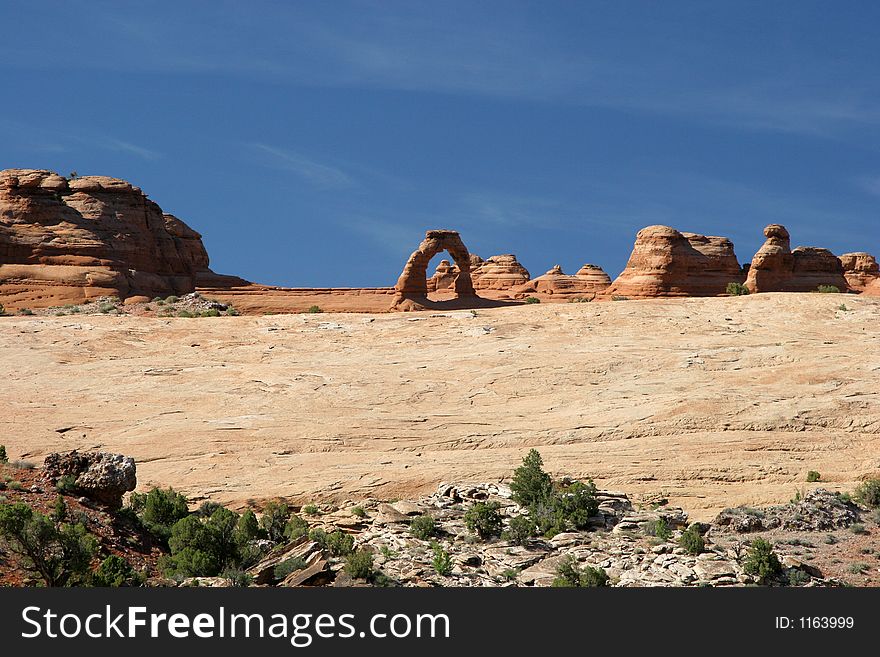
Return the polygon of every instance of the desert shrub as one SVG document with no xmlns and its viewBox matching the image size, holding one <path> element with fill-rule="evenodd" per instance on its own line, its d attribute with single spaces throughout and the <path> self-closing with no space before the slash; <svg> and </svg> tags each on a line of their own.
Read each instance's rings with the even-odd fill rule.
<svg viewBox="0 0 880 657">
<path fill-rule="evenodd" d="M 103 314 L 107 314 L 116 310 L 116 305 L 112 303 L 108 302 L 103 302 L 99 304 L 97 308 L 98 312 Z"/>
<path fill-rule="evenodd" d="M 651 536 L 654 536 L 663 541 L 667 541 L 671 538 L 673 533 L 666 520 L 667 519 L 661 517 L 656 520 L 646 523 L 645 529 L 645 533 Z"/>
<path fill-rule="evenodd" d="M 6 542 L 11 550 L 23 557 L 24 566 L 39 576 L 48 587 L 82 584 L 86 582 L 90 573 L 90 563 L 97 550 L 97 541 L 81 523 L 69 524 L 57 524 L 28 505 L 20 502 L 0 505 L 0 535 Z"/>
<path fill-rule="evenodd" d="M 806 480 L 808 483 L 812 483 L 820 481 L 821 477 L 820 472 L 810 470 L 807 474 Z"/>
<path fill-rule="evenodd" d="M 228 579 L 232 587 L 243 588 L 249 587 L 253 581 L 253 577 L 246 572 L 240 569 L 230 569 L 221 573 L 221 577 Z"/>
<path fill-rule="evenodd" d="M 782 565 L 773 549 L 773 545 L 769 541 L 759 538 L 753 541 L 748 551 L 743 564 L 744 573 L 756 576 L 760 584 L 765 584 L 780 574 L 782 570 Z"/>
<path fill-rule="evenodd" d="M 537 450 L 531 449 L 523 461 L 522 465 L 515 469 L 510 486 L 512 493 L 512 499 L 521 506 L 528 507 L 548 499 L 552 492 L 552 480 L 549 474 L 544 471 L 542 458 Z"/>
<path fill-rule="evenodd" d="M 310 515 L 315 516 L 320 514 L 319 508 L 314 504 L 308 504 L 302 508 L 302 512 L 306 514 L 306 515 Z"/>
<path fill-rule="evenodd" d="M 434 518 L 426 514 L 417 517 L 412 520 L 410 524 L 410 533 L 415 537 L 422 540 L 428 540 L 437 534 L 437 527 Z"/>
<path fill-rule="evenodd" d="M 288 540 L 295 540 L 303 536 L 307 536 L 309 533 L 309 523 L 296 514 L 291 514 L 290 518 L 285 526 L 284 535 Z"/>
<path fill-rule="evenodd" d="M 174 295 L 169 296 L 165 298 L 165 303 L 171 304 L 176 302 L 179 301 L 179 297 L 178 297 Z"/>
<path fill-rule="evenodd" d="M 859 485 L 854 494 L 854 499 L 868 508 L 876 508 L 880 507 L 880 478 L 876 478 L 865 481 Z"/>
<path fill-rule="evenodd" d="M 525 304 L 538 304 L 541 302 L 539 298 L 530 296 L 524 299 Z"/>
<path fill-rule="evenodd" d="M 820 293 L 840 293 L 840 289 L 836 286 L 832 285 L 821 285 L 816 289 Z"/>
<path fill-rule="evenodd" d="M 285 538 L 285 530 L 291 514 L 288 505 L 284 502 L 269 502 L 265 507 L 259 522 L 260 526 L 266 533 L 269 539 L 274 542 L 282 542 Z"/>
<path fill-rule="evenodd" d="M 317 305 L 313 305 L 311 306 L 310 306 L 307 312 L 313 314 L 321 313 L 324 311 Z"/>
<path fill-rule="evenodd" d="M 437 574 L 443 576 L 447 576 L 452 573 L 453 565 L 452 560 L 448 552 L 437 542 L 432 542 L 431 546 L 433 551 L 432 566 Z"/>
<path fill-rule="evenodd" d="M 482 539 L 487 539 L 501 534 L 503 522 L 499 510 L 499 506 L 497 502 L 476 502 L 467 511 L 464 516 L 465 524 L 468 530 L 476 534 Z"/>
<path fill-rule="evenodd" d="M 863 523 L 855 523 L 850 526 L 850 531 L 855 534 L 859 535 L 863 535 L 868 533 Z"/>
<path fill-rule="evenodd" d="M 23 308 L 19 310 L 19 315 L 26 316 L 32 316 L 35 314 L 34 313 L 31 309 L 27 308 Z"/>
<path fill-rule="evenodd" d="M 696 525 L 691 525 L 688 529 L 683 532 L 679 540 L 679 545 L 687 553 L 691 555 L 699 555 L 705 548 L 705 541 Z"/>
<path fill-rule="evenodd" d="M 273 570 L 273 573 L 276 580 L 282 580 L 290 574 L 303 569 L 307 566 L 307 562 L 302 557 L 293 557 L 282 562 L 276 565 Z"/>
<path fill-rule="evenodd" d="M 16 491 L 20 491 L 24 488 L 20 481 L 16 480 L 8 481 L 7 487 L 8 485 L 9 490 Z"/>
<path fill-rule="evenodd" d="M 372 553 L 364 549 L 359 549 L 350 553 L 346 559 L 344 568 L 346 573 L 351 577 L 357 579 L 369 579 L 373 573 L 373 558 Z"/>
<path fill-rule="evenodd" d="M 132 587 L 139 586 L 142 582 L 142 577 L 134 570 L 126 559 L 118 555 L 111 555 L 104 559 L 92 577 L 92 582 L 94 586 L 103 587 Z"/>
<path fill-rule="evenodd" d="M 323 529 L 319 528 L 314 528 L 309 533 L 309 540 L 317 543 L 324 550 L 327 546 L 327 533 Z"/>
<path fill-rule="evenodd" d="M 848 572 L 852 574 L 862 574 L 870 570 L 870 566 L 868 564 L 861 562 L 855 562 L 850 564 L 848 568 Z"/>
<path fill-rule="evenodd" d="M 537 526 L 533 519 L 526 515 L 520 515 L 511 518 L 505 537 L 516 545 L 522 546 L 527 544 L 530 538 L 534 537 L 537 533 Z"/>
<path fill-rule="evenodd" d="M 810 576 L 802 570 L 797 568 L 788 569 L 786 576 L 787 576 L 788 586 L 802 586 L 810 582 L 811 580 Z"/>
<path fill-rule="evenodd" d="M 231 306 L 227 308 L 226 313 L 227 316 L 236 316 L 240 315 L 239 311 L 235 309 L 235 308 Z"/>
<path fill-rule="evenodd" d="M 5 445 L 0 444 L 0 464 L 7 464 L 8 462 L 8 457 Z"/>
<path fill-rule="evenodd" d="M 875 523 L 874 524 L 880 525 L 880 509 L 876 509 L 872 512 L 871 516 L 871 520 Z"/>
<path fill-rule="evenodd" d="M 350 555 L 354 549 L 354 536 L 338 530 L 327 534 L 326 540 L 326 548 L 332 556 L 343 557 Z"/>
<path fill-rule="evenodd" d="M 628 301 L 629 299 L 628 297 L 620 295 L 613 295 L 612 297 L 612 301 Z"/>
<path fill-rule="evenodd" d="M 603 587 L 608 585 L 609 578 L 604 569 L 586 566 L 581 570 L 577 564 L 577 560 L 571 555 L 569 555 L 558 564 L 556 572 L 557 576 L 552 583 L 552 587 Z"/>
<path fill-rule="evenodd" d="M 734 282 L 729 282 L 726 287 L 726 294 L 733 296 L 741 296 L 749 294 L 749 289 L 744 285 L 740 283 Z"/>
<path fill-rule="evenodd" d="M 177 312 L 176 316 L 180 318 L 192 318 L 196 316 L 193 313 L 188 310 L 183 309 Z"/>
<path fill-rule="evenodd" d="M 213 308 L 207 310 L 200 313 L 200 317 L 220 317 L 220 310 Z"/>
<path fill-rule="evenodd" d="M 32 470 L 36 468 L 36 464 L 32 462 L 24 460 L 15 460 L 9 463 L 10 467 L 21 470 Z"/>
<path fill-rule="evenodd" d="M 362 506 L 356 506 L 351 509 L 351 514 L 359 518 L 364 518 L 368 515 Z"/>
<path fill-rule="evenodd" d="M 149 531 L 163 540 L 167 540 L 170 535 L 172 526 L 177 522 L 188 515 L 188 505 L 186 497 L 170 488 L 166 489 L 154 488 L 146 494 L 133 493 L 130 498 L 129 505 Z"/>
</svg>

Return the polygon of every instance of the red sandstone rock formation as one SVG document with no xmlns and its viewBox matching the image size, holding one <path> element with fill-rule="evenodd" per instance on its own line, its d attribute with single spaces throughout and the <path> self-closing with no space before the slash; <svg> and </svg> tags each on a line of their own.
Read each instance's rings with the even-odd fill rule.
<svg viewBox="0 0 880 657">
<path fill-rule="evenodd" d="M 880 297 L 880 278 L 878 278 L 869 283 L 865 288 L 862 293 L 867 296 L 873 296 Z"/>
<path fill-rule="evenodd" d="M 471 263 L 470 254 L 462 241 L 458 232 L 449 230 L 429 230 L 417 250 L 412 253 L 404 267 L 396 286 L 396 294 L 391 309 L 405 311 L 426 309 L 435 305 L 427 299 L 428 287 L 426 276 L 427 266 L 434 255 L 445 250 L 452 256 L 459 270 L 453 285 L 454 292 L 457 299 L 478 299 L 472 283 L 470 273 Z"/>
<path fill-rule="evenodd" d="M 433 276 L 427 280 L 427 288 L 429 292 L 441 290 L 452 289 L 459 272 L 458 268 L 451 264 L 449 260 L 443 259 L 438 265 Z"/>
<path fill-rule="evenodd" d="M 193 292 L 198 276 L 217 276 L 208 269 L 208 257 L 199 234 L 173 215 L 163 214 L 161 208 L 128 182 L 114 178 L 91 176 L 68 180 L 50 171 L 11 169 L 0 171 L 0 296 L 7 307 L 40 307 L 77 303 L 100 296 L 147 297 Z"/>
<path fill-rule="evenodd" d="M 584 264 L 581 268 L 575 275 L 578 278 L 583 280 L 587 284 L 592 287 L 595 292 L 602 292 L 611 285 L 611 280 L 608 274 L 602 268 L 597 265 L 591 264 Z"/>
<path fill-rule="evenodd" d="M 748 273 L 746 285 L 751 292 L 808 292 L 815 291 L 821 286 L 833 286 L 844 292 L 848 287 L 841 261 L 826 249 L 811 247 L 800 247 L 790 251 L 790 235 L 783 225 L 771 224 L 765 228 L 764 233 L 767 239 L 752 260 Z"/>
<path fill-rule="evenodd" d="M 527 269 L 521 265 L 513 254 L 494 255 L 472 271 L 473 286 L 478 290 L 508 290 L 530 281 L 530 275 Z"/>
<path fill-rule="evenodd" d="M 728 238 L 706 236 L 690 233 L 682 233 L 668 226 L 650 226 L 641 230 L 637 235 L 633 251 L 624 270 L 606 291 L 607 295 L 617 295 L 635 298 L 693 296 L 716 296 L 725 294 L 728 283 L 743 281 L 744 275 L 735 255 L 732 242 Z"/>
<path fill-rule="evenodd" d="M 587 265 L 579 270 L 578 275 L 568 275 L 564 273 L 560 265 L 556 265 L 543 275 L 538 277 L 519 287 L 515 290 L 520 297 L 531 294 L 540 294 L 563 299 L 578 297 L 593 298 L 598 293 L 604 291 L 610 281 L 604 271 L 593 265 Z"/>
<path fill-rule="evenodd" d="M 839 259 L 844 270 L 844 276 L 850 289 L 856 291 L 863 292 L 874 280 L 880 280 L 880 268 L 874 256 L 863 252 L 842 254 Z"/>
</svg>

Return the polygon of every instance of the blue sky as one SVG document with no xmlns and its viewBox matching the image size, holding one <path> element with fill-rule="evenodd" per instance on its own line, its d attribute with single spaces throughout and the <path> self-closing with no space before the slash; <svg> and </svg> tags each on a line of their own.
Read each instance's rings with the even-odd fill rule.
<svg viewBox="0 0 880 657">
<path fill-rule="evenodd" d="M 571 273 L 586 261 L 603 265 L 613 277 L 625 266 L 637 229 L 654 223 L 733 238 L 740 261 L 748 261 L 763 240 L 761 229 L 771 221 L 786 224 L 796 244 L 880 253 L 880 38 L 880 2 L 512 2 L 259 2 L 25 2 L 1 0 L 0 49 L 4 74 L 0 121 L 1 167 L 28 167 L 125 177 L 203 234 L 215 269 L 265 283 L 295 286 L 391 285 L 427 228 L 458 228 L 470 250 L 485 256 L 512 251 L 536 276 L 558 263 Z"/>
</svg>

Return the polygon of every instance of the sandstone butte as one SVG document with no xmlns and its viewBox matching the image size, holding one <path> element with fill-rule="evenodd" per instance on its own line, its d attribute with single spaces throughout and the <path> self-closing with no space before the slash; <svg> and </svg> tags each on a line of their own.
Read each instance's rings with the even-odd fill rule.
<svg viewBox="0 0 880 657">
<path fill-rule="evenodd" d="M 566 275 L 558 265 L 534 280 L 513 254 L 496 255 L 484 260 L 468 250 L 457 231 L 432 229 L 406 262 L 396 285 L 382 288 L 287 288 L 261 285 L 212 272 L 200 234 L 172 214 L 166 213 L 137 187 L 123 180 L 101 176 L 66 178 L 47 170 L 10 169 L 0 172 L 0 303 L 8 310 L 76 304 L 106 296 L 116 296 L 131 304 L 158 296 L 182 295 L 196 290 L 249 314 L 301 312 L 313 306 L 340 312 L 473 308 L 521 304 L 529 296 L 548 302 L 597 299 L 714 296 L 725 295 L 729 283 L 745 283 L 752 292 L 813 291 L 823 285 L 868 295 L 880 295 L 880 273 L 874 256 L 860 252 L 834 256 L 829 250 L 812 247 L 791 248 L 788 230 L 776 223 L 764 230 L 767 240 L 749 265 L 740 266 L 730 239 L 679 231 L 669 226 L 650 226 L 638 232 L 629 263 L 613 283 L 599 266 L 586 264 L 574 275 Z M 443 260 L 429 279 L 426 270 L 433 257 L 447 251 L 452 260 Z"/>
</svg>

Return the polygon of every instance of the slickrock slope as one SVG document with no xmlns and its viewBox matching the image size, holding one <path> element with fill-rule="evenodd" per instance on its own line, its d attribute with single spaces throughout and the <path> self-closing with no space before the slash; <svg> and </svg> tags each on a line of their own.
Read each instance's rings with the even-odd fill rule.
<svg viewBox="0 0 880 657">
<path fill-rule="evenodd" d="M 0 318 L 0 357 L 6 377 L 0 403 L 0 432 L 11 456 L 38 461 L 52 451 L 97 450 L 131 455 L 137 462 L 141 490 L 152 483 L 235 504 L 282 495 L 301 501 L 409 498 L 434 490 L 440 481 L 500 481 L 509 476 L 530 446 L 539 447 L 549 472 L 593 478 L 601 488 L 627 491 L 636 497 L 659 492 L 699 520 L 709 520 L 725 506 L 784 503 L 803 485 L 808 471 L 817 470 L 828 489 L 851 491 L 861 477 L 880 471 L 880 300 L 859 295 L 847 297 L 844 311 L 838 295 L 772 293 L 742 297 L 675 299 L 579 304 L 540 304 L 490 310 L 367 315 L 343 314 L 222 317 L 200 319 L 87 316 Z"/>
<path fill-rule="evenodd" d="M 138 188 L 123 180 L 99 176 L 89 176 L 69 180 L 47 170 L 8 169 L 0 172 L 0 295 L 6 308 L 33 308 L 78 303 L 97 297 L 162 296 L 192 292 L 198 277 L 217 277 L 208 267 L 208 257 L 199 234 L 173 215 L 166 214 Z"/>
<path fill-rule="evenodd" d="M 842 254 L 839 259 L 844 270 L 844 275 L 849 288 L 855 291 L 863 292 L 871 283 L 880 279 L 880 268 L 874 256 L 870 254 L 862 252 Z"/>
<path fill-rule="evenodd" d="M 724 237 L 714 237 L 682 232 L 667 226 L 650 226 L 641 230 L 637 235 L 633 251 L 624 270 L 606 291 L 610 295 L 638 298 L 691 296 L 717 296 L 725 293 L 727 285 L 732 282 L 743 282 L 744 275 L 735 255 L 732 242 Z"/>
<path fill-rule="evenodd" d="M 847 281 L 844 275 L 844 269 L 839 259 L 826 249 L 811 247 L 799 247 L 791 251 L 790 246 L 790 234 L 784 226 L 777 224 L 771 224 L 765 228 L 764 234 L 767 239 L 752 260 L 748 273 L 746 285 L 751 292 L 814 292 L 821 286 L 835 286 L 841 291 L 847 290 Z"/>
</svg>

